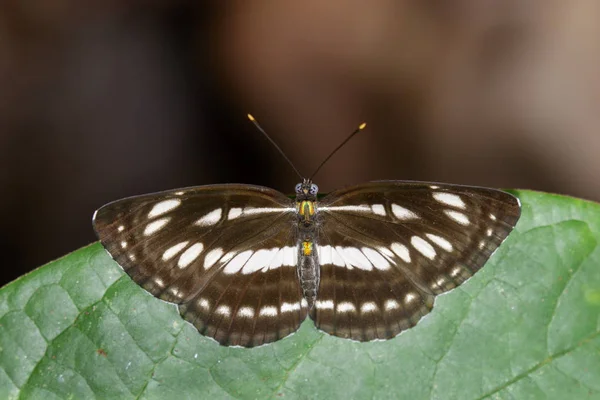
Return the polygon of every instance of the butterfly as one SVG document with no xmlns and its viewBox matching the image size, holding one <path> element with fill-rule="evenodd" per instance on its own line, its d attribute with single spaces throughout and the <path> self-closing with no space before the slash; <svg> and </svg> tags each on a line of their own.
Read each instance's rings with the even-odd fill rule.
<svg viewBox="0 0 600 400">
<path fill-rule="evenodd" d="M 251 347 L 273 342 L 294 333 L 308 316 L 317 328 L 331 335 L 361 341 L 388 339 L 413 326 L 432 309 L 435 297 L 460 285 L 480 269 L 513 229 L 520 216 L 520 204 L 517 198 L 503 191 L 478 187 L 411 181 L 377 181 L 336 190 L 322 197 L 318 195 L 318 186 L 308 177 L 295 186 L 295 198 L 272 189 L 256 185 L 228 184 L 192 187 L 127 198 L 110 203 L 97 210 L 93 219 L 94 228 L 105 249 L 133 280 L 156 297 L 178 305 L 181 315 L 204 335 L 213 338 L 222 345 Z"/>
</svg>

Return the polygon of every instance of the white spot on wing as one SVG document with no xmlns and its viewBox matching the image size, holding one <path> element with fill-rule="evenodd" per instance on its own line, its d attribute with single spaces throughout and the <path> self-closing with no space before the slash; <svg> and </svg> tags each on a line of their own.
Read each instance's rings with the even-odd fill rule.
<svg viewBox="0 0 600 400">
<path fill-rule="evenodd" d="M 118 232 L 123 232 L 125 228 L 124 225 L 120 225 L 118 228 Z"/>
<path fill-rule="evenodd" d="M 254 309 L 251 307 L 246 306 L 240 308 L 237 313 L 238 316 L 248 318 L 253 318 L 254 316 Z"/>
<path fill-rule="evenodd" d="M 197 221 L 196 221 L 195 225 L 202 226 L 211 226 L 217 224 L 221 218 L 222 214 L 222 210 L 223 209 L 219 208 L 210 212 L 202 217 Z"/>
<path fill-rule="evenodd" d="M 451 270 L 451 271 L 449 275 L 454 278 L 455 277 L 461 273 L 461 268 L 457 266 Z"/>
<path fill-rule="evenodd" d="M 453 220 L 458 223 L 462 225 L 466 226 L 470 224 L 470 222 L 468 218 L 464 213 L 451 210 L 444 210 L 444 213 Z"/>
<path fill-rule="evenodd" d="M 355 205 L 339 206 L 335 206 L 321 207 L 320 210 L 325 211 L 344 211 L 363 212 L 361 213 L 368 212 L 372 212 L 372 210 L 369 206 L 365 204 L 366 205 Z"/>
<path fill-rule="evenodd" d="M 491 220 L 496 221 L 497 219 L 497 217 L 493 214 L 490 213 L 489 216 Z"/>
<path fill-rule="evenodd" d="M 229 210 L 228 217 L 226 217 L 230 220 L 234 219 L 238 217 L 242 214 L 242 209 L 240 208 L 232 208 Z"/>
<path fill-rule="evenodd" d="M 208 269 L 212 267 L 221 257 L 223 254 L 223 250 L 220 248 L 215 248 L 206 254 L 204 262 L 204 269 Z"/>
<path fill-rule="evenodd" d="M 389 299 L 391 300 L 387 300 L 385 304 L 385 309 L 388 310 L 392 310 L 397 309 L 400 307 L 398 302 L 394 299 Z"/>
<path fill-rule="evenodd" d="M 260 311 L 259 316 L 268 316 L 273 317 L 277 316 L 277 308 L 274 306 L 263 306 Z"/>
<path fill-rule="evenodd" d="M 363 247 L 362 251 L 367 258 L 373 266 L 377 269 L 382 270 L 386 270 L 390 269 L 390 265 L 389 261 L 385 258 L 377 251 L 371 248 Z"/>
<path fill-rule="evenodd" d="M 318 300 L 315 302 L 315 306 L 319 309 L 323 310 L 328 309 L 332 310 L 334 308 L 334 304 L 332 300 Z"/>
<path fill-rule="evenodd" d="M 121 244 L 121 248 L 125 249 L 127 246 L 127 242 L 125 241 L 121 241 L 120 246 Z"/>
<path fill-rule="evenodd" d="M 175 297 L 181 297 L 180 294 L 180 292 L 178 288 L 174 286 L 170 286 L 168 290 L 168 293 Z"/>
<path fill-rule="evenodd" d="M 239 272 L 251 256 L 254 253 L 250 250 L 248 250 L 243 252 L 236 255 L 226 266 L 223 270 L 223 273 L 228 274 L 233 274 Z"/>
<path fill-rule="evenodd" d="M 291 208 L 287 208 L 281 207 L 281 208 L 259 207 L 245 207 L 243 210 L 243 214 L 246 215 L 253 215 L 267 213 L 279 213 L 284 212 L 295 211 L 295 209 L 290 207 Z"/>
<path fill-rule="evenodd" d="M 281 312 L 291 312 L 300 310 L 300 302 L 293 303 L 283 302 L 283 303 L 281 306 Z"/>
<path fill-rule="evenodd" d="M 344 267 L 345 263 L 342 257 L 338 253 L 336 249 L 329 245 L 323 246 L 318 246 L 319 261 L 321 265 L 330 265 L 328 264 Z"/>
<path fill-rule="evenodd" d="M 275 253 L 270 262 L 265 270 L 273 270 L 278 268 L 282 266 L 283 265 L 284 253 L 284 248 L 280 248 L 278 249 L 274 249 Z"/>
<path fill-rule="evenodd" d="M 182 253 L 178 261 L 178 267 L 182 269 L 188 266 L 201 254 L 204 247 L 203 243 L 196 243 L 191 246 Z"/>
<path fill-rule="evenodd" d="M 335 248 L 344 260 L 347 267 L 350 266 L 355 267 L 362 270 L 369 271 L 373 270 L 373 266 L 365 256 L 358 248 L 354 247 L 341 247 L 339 246 Z"/>
<path fill-rule="evenodd" d="M 208 311 L 210 308 L 210 304 L 208 300 L 204 298 L 200 298 L 198 302 L 198 304 L 203 310 Z"/>
<path fill-rule="evenodd" d="M 356 307 L 352 303 L 348 302 L 340 302 L 337 306 L 336 308 L 337 312 L 343 313 L 350 312 L 354 312 L 356 311 Z"/>
<path fill-rule="evenodd" d="M 242 270 L 242 274 L 250 274 L 261 270 L 267 266 L 272 260 L 277 249 L 261 249 L 256 251 L 252 256 L 245 264 Z"/>
<path fill-rule="evenodd" d="M 489 237 L 493 235 L 493 230 L 492 228 L 488 228 L 486 232 L 486 235 Z"/>
<path fill-rule="evenodd" d="M 413 293 L 408 293 L 405 297 L 405 303 L 408 304 L 415 300 L 418 297 Z"/>
<path fill-rule="evenodd" d="M 157 217 L 170 211 L 176 208 L 181 205 L 181 199 L 170 199 L 164 200 L 159 202 L 154 205 L 148 214 L 149 219 Z"/>
<path fill-rule="evenodd" d="M 298 262 L 297 260 L 298 258 L 297 248 L 291 246 L 287 246 L 283 248 L 283 258 L 282 265 L 289 266 L 296 266 Z"/>
<path fill-rule="evenodd" d="M 145 229 L 144 232 L 144 236 L 149 236 L 155 233 L 160 230 L 169 222 L 170 218 L 171 217 L 166 217 L 154 221 L 147 224 Z"/>
<path fill-rule="evenodd" d="M 386 215 L 385 208 L 382 204 L 375 204 L 371 206 L 371 208 L 373 213 L 379 215 L 384 216 Z"/>
<path fill-rule="evenodd" d="M 394 255 L 395 254 L 386 247 L 380 246 L 377 250 L 383 255 L 389 258 L 393 257 Z"/>
<path fill-rule="evenodd" d="M 215 311 L 215 313 L 225 316 L 230 316 L 231 314 L 231 310 L 229 306 L 225 305 L 220 305 Z"/>
<path fill-rule="evenodd" d="M 232 252 L 229 252 L 222 257 L 220 261 L 224 264 L 230 261 L 236 254 L 234 251 L 230 251 Z"/>
<path fill-rule="evenodd" d="M 411 236 L 411 242 L 412 246 L 420 253 L 424 256 L 432 260 L 435 258 L 436 254 L 435 249 L 426 241 L 422 238 L 418 236 Z"/>
<path fill-rule="evenodd" d="M 464 209 L 466 208 L 466 204 L 464 202 L 461 197 L 455 194 L 443 192 L 436 192 L 431 196 L 437 201 L 443 204 L 454 207 Z"/>
<path fill-rule="evenodd" d="M 410 263 L 411 259 L 410 254 L 408 249 L 405 245 L 398 243 L 393 243 L 391 247 L 392 251 L 406 263 Z"/>
<path fill-rule="evenodd" d="M 298 262 L 298 248 L 290 246 L 286 246 L 279 249 L 273 249 L 274 255 L 272 255 L 271 261 L 268 266 L 268 270 L 276 269 L 283 266 L 295 267 Z"/>
<path fill-rule="evenodd" d="M 429 239 L 434 243 L 443 249 L 449 252 L 453 251 L 453 247 L 451 243 L 447 240 L 437 235 L 428 233 L 426 236 Z"/>
<path fill-rule="evenodd" d="M 397 219 L 402 220 L 418 219 L 419 218 L 417 214 L 412 211 L 400 206 L 396 204 L 392 204 L 392 211 L 394 215 L 395 215 Z"/>
<path fill-rule="evenodd" d="M 332 264 L 331 253 L 331 246 L 327 245 L 323 246 L 318 246 L 317 248 L 317 252 L 319 256 L 319 263 L 322 265 L 327 265 Z"/>
<path fill-rule="evenodd" d="M 367 313 L 375 311 L 378 309 L 377 305 L 373 302 L 366 302 L 361 305 L 361 312 L 363 313 Z"/>
<path fill-rule="evenodd" d="M 330 245 L 331 249 L 332 264 L 338 266 L 342 267 L 346 266 L 346 262 L 338 250 L 340 249 L 336 248 Z M 347 266 L 350 267 L 351 269 L 351 266 Z"/>
<path fill-rule="evenodd" d="M 162 256 L 163 261 L 167 261 L 172 258 L 186 247 L 189 242 L 187 241 L 186 241 L 178 243 L 165 250 Z"/>
<path fill-rule="evenodd" d="M 373 270 L 373 265 L 361 250 L 353 247 L 345 248 L 350 251 L 351 257 L 353 261 L 353 265 L 360 269 L 367 271 Z"/>
</svg>

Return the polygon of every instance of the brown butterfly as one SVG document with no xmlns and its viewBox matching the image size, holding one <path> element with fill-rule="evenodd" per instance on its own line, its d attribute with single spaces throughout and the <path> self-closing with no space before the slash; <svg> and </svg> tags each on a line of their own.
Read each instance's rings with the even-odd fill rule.
<svg viewBox="0 0 600 400">
<path fill-rule="evenodd" d="M 94 216 L 94 228 L 104 247 L 133 280 L 157 297 L 178 304 L 181 314 L 202 333 L 225 345 L 252 347 L 275 341 L 292 334 L 309 315 L 319 329 L 333 335 L 360 341 L 391 338 L 414 325 L 432 309 L 435 296 L 458 286 L 480 269 L 512 230 L 520 216 L 520 201 L 510 194 L 494 189 L 434 183 L 403 181 L 373 182 L 338 190 L 317 199 L 318 187 L 308 178 L 295 187 L 295 199 L 267 187 L 235 184 L 200 186 L 127 198 L 104 205 Z M 344 143 L 362 128 L 363 124 Z"/>
</svg>

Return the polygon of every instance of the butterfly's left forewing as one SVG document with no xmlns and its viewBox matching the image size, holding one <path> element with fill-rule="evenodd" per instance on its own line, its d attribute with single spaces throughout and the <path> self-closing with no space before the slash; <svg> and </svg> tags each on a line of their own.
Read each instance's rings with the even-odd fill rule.
<svg viewBox="0 0 600 400">
<path fill-rule="evenodd" d="M 297 251 L 294 225 L 296 218 L 293 202 L 281 193 L 264 187 L 245 185 L 213 185 L 170 191 L 124 199 L 109 204 L 98 210 L 94 217 L 94 227 L 102 243 L 110 254 L 137 283 L 156 296 L 179 305 L 182 315 L 197 327 L 200 332 L 228 345 L 255 346 L 282 338 L 297 330 L 307 313 L 296 277 Z"/>
<path fill-rule="evenodd" d="M 519 200 L 503 191 L 473 187 L 415 182 L 390 181 L 369 183 L 330 193 L 318 204 L 319 226 L 317 242 L 321 272 L 318 299 L 310 313 L 318 328 L 328 333 L 357 340 L 387 339 L 414 325 L 431 310 L 435 296 L 458 286 L 481 268 L 514 227 L 520 215 Z"/>
</svg>

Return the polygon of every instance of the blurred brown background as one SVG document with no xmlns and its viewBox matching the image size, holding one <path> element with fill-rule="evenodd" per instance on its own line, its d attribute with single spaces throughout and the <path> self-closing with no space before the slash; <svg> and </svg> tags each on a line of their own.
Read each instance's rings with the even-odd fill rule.
<svg viewBox="0 0 600 400">
<path fill-rule="evenodd" d="M 291 192 L 298 178 L 244 116 L 251 112 L 306 175 L 360 122 L 368 121 L 368 128 L 345 147 L 316 177 L 322 191 L 374 179 L 414 179 L 551 191 L 599 200 L 600 188 L 595 179 L 599 170 L 600 86 L 598 70 L 600 58 L 600 3 L 587 1 L 426 0 L 232 1 L 95 1 L 57 0 L 46 2 L 4 0 L 0 6 L 0 242 L 3 284 L 35 267 L 95 240 L 91 225 L 93 211 L 107 201 L 130 195 L 177 187 L 222 182 L 256 183 Z"/>
</svg>

